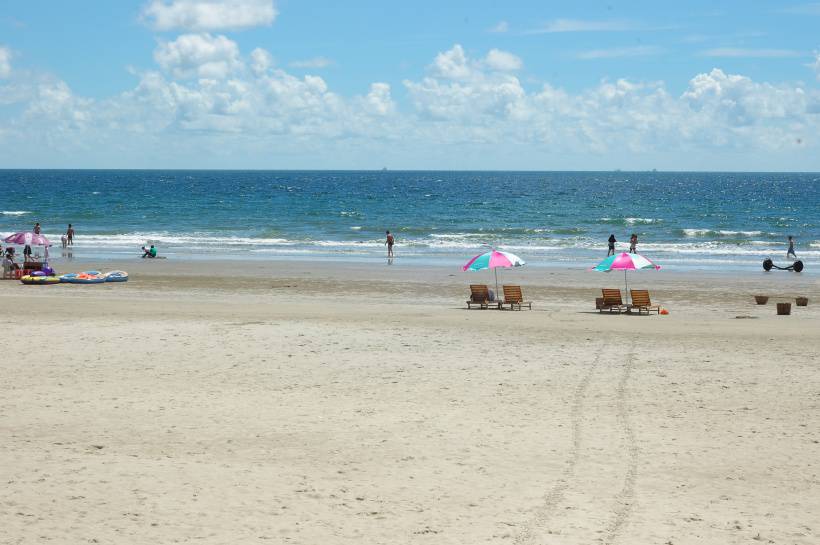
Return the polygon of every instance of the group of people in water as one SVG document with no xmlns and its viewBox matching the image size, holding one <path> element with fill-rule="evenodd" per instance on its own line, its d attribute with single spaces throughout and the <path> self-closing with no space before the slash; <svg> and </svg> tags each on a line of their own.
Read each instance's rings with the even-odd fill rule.
<svg viewBox="0 0 820 545">
<path fill-rule="evenodd" d="M 75 233 L 72 224 L 68 224 L 67 232 L 61 236 L 62 247 L 66 248 L 73 245 Z M 387 247 L 387 258 L 392 261 L 394 255 L 393 248 L 395 244 L 395 238 L 391 231 L 387 229 L 385 243 Z M 145 246 L 141 247 L 142 253 L 142 258 L 156 258 L 158 250 L 153 244 L 146 248 Z M 790 258 L 797 259 L 794 248 L 795 242 L 793 236 L 788 236 L 788 247 L 786 258 Z M 629 239 L 629 253 L 637 253 L 638 237 L 636 233 L 632 233 Z M 614 234 L 610 234 L 608 241 L 608 249 L 607 256 L 615 255 L 615 245 L 618 242 Z M 4 255 L 0 247 L 0 254 L 7 260 L 14 261 L 14 248 L 8 247 Z M 32 248 L 29 245 L 25 245 L 23 251 L 24 261 L 31 261 Z M 38 221 L 34 226 L 33 231 L 38 236 L 41 232 L 41 226 Z"/>
<path fill-rule="evenodd" d="M 68 224 L 67 232 L 61 236 L 61 240 L 62 248 L 66 248 L 69 246 L 73 246 L 74 232 L 74 228 L 73 230 L 72 224 Z"/>
<path fill-rule="evenodd" d="M 786 255 L 786 259 L 792 258 L 797 259 L 794 248 L 795 241 L 793 236 L 789 235 L 788 238 L 788 249 Z M 629 242 L 629 253 L 637 253 L 638 236 L 634 232 L 630 237 Z M 614 234 L 610 234 L 608 241 L 608 251 L 607 256 L 615 255 L 615 245 L 617 240 Z"/>
<path fill-rule="evenodd" d="M 610 234 L 608 241 L 608 251 L 607 256 L 615 255 L 615 245 L 617 241 L 614 234 Z M 633 233 L 630 237 L 629 242 L 629 253 L 637 253 L 637 248 L 638 238 L 637 234 Z"/>
</svg>

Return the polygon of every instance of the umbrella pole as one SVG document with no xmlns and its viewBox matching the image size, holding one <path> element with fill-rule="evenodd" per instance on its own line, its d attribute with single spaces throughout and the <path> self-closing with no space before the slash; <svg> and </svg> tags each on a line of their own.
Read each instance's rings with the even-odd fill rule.
<svg viewBox="0 0 820 545">
<path fill-rule="evenodd" d="M 496 299 L 497 301 L 499 296 L 498 289 L 498 283 L 497 272 L 497 268 L 494 268 L 495 282 L 496 291 L 495 293 Z"/>
<path fill-rule="evenodd" d="M 631 303 L 631 299 L 629 293 L 628 286 L 627 273 L 627 269 L 624 269 L 625 281 L 625 289 L 627 300 L 630 304 Z"/>
</svg>

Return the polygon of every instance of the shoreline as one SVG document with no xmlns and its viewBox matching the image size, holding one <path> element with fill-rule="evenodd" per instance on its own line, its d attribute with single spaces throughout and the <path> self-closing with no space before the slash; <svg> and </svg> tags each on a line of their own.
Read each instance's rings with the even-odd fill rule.
<svg viewBox="0 0 820 545">
<path fill-rule="evenodd" d="M 366 265 L 387 264 L 387 256 L 371 252 L 353 253 L 333 253 L 317 251 L 270 253 L 263 251 L 230 251 L 222 253 L 210 252 L 167 252 L 160 249 L 161 262 L 191 262 L 209 264 L 230 262 L 269 263 L 303 262 L 308 263 L 340 263 Z M 704 259 L 678 257 L 668 258 L 648 256 L 654 261 L 660 264 L 664 272 L 734 274 L 747 275 L 763 272 L 762 261 L 770 255 L 762 255 L 743 260 L 714 258 Z M 69 269 L 72 264 L 114 263 L 127 264 L 141 261 L 138 251 L 126 253 L 112 253 L 81 248 L 70 252 L 57 248 L 50 251 L 49 261 L 56 267 Z M 485 251 L 479 248 L 462 252 L 443 252 L 424 255 L 418 253 L 402 254 L 398 249 L 393 264 L 424 268 L 447 267 L 457 269 L 472 255 Z M 563 269 L 574 271 L 588 270 L 606 257 L 604 251 L 598 254 L 586 253 L 580 256 L 558 255 L 552 258 L 539 255 L 527 258 L 525 253 L 515 249 L 527 263 L 525 267 L 548 270 Z M 804 263 L 805 269 L 801 274 L 810 277 L 820 275 L 820 261 L 813 258 L 799 258 Z M 773 256 L 774 264 L 787 265 L 793 261 Z"/>
</svg>

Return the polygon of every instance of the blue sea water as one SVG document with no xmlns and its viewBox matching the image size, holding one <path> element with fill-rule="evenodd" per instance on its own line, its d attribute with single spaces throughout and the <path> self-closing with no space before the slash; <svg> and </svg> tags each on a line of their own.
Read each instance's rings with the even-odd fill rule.
<svg viewBox="0 0 820 545">
<path fill-rule="evenodd" d="M 396 256 L 419 260 L 441 259 L 464 260 L 488 244 L 517 253 L 532 264 L 592 264 L 606 255 L 606 240 L 612 232 L 625 252 L 631 233 L 639 235 L 639 252 L 669 267 L 758 267 L 765 256 L 785 264 L 786 236 L 796 236 L 798 256 L 808 265 L 820 264 L 820 173 L 525 172 L 262 171 L 0 170 L 0 234 L 29 229 L 38 221 L 56 246 L 68 223 L 73 223 L 77 234 L 74 255 L 86 257 L 133 257 L 145 243 L 157 244 L 162 254 L 178 258 L 219 257 L 271 258 L 292 256 L 367 260 L 384 255 L 384 233 L 388 228 L 397 235 Z"/>
</svg>

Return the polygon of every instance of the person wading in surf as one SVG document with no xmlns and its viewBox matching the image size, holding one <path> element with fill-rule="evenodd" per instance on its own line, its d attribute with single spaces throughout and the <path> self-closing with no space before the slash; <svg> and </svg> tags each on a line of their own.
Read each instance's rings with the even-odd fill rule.
<svg viewBox="0 0 820 545">
<path fill-rule="evenodd" d="M 387 258 L 394 258 L 393 252 L 393 248 L 395 241 L 394 237 L 388 229 L 386 232 L 386 240 L 385 244 L 387 245 Z"/>
</svg>

